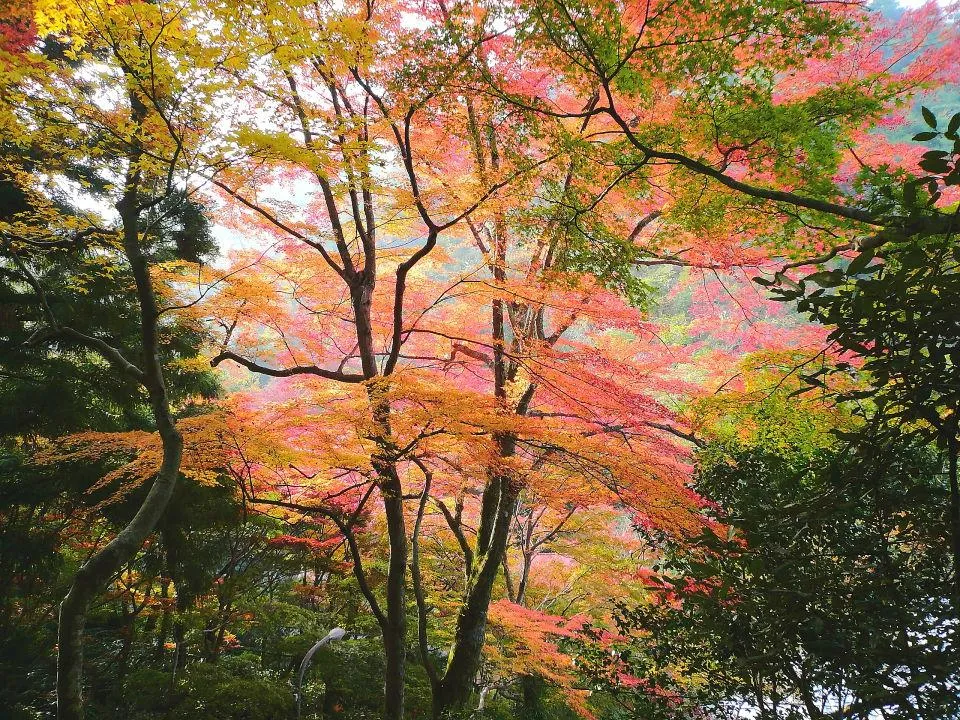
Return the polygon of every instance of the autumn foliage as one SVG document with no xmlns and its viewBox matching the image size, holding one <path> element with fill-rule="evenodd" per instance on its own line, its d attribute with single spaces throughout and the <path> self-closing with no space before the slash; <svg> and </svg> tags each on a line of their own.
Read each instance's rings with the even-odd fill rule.
<svg viewBox="0 0 960 720">
<path fill-rule="evenodd" d="M 44 512 L 75 571 L 61 615 L 60 717 L 81 718 L 83 624 L 101 599 L 122 609 L 121 687 L 137 661 L 135 629 L 148 627 L 156 641 L 140 666 L 162 668 L 196 695 L 205 682 L 189 655 L 210 663 L 249 651 L 251 639 L 277 648 L 283 678 L 293 678 L 323 622 L 351 627 L 382 661 L 382 717 L 445 716 L 509 700 L 531 712 L 546 687 L 567 710 L 592 719 L 611 709 L 592 699 L 587 657 L 630 641 L 615 625 L 623 606 L 682 609 L 684 596 L 719 588 L 710 578 L 668 578 L 651 569 L 663 554 L 713 536 L 740 543 L 733 522 L 695 481 L 707 449 L 720 446 L 790 452 L 797 442 L 822 451 L 861 422 L 829 397 L 869 380 L 833 374 L 819 397 L 796 397 L 818 364 L 861 361 L 766 290 L 797 287 L 807 272 L 901 240 L 950 233 L 956 188 L 946 186 L 919 209 L 897 188 L 915 172 L 925 147 L 897 138 L 917 102 L 956 82 L 960 56 L 954 9 L 931 3 L 891 18 L 855 2 L 561 0 L 504 2 L 251 0 L 0 2 L 0 183 L 11 208 L 0 208 L 1 272 L 19 309 L 2 351 L 27 368 L 63 360 L 101 413 L 3 435 L 24 468 L 49 476 L 84 470 Z M 607 679 L 680 713 L 683 667 L 655 667 L 646 678 L 615 657 Z M 333 717 L 354 701 L 327 667 L 321 716 Z M 0 389 L 22 394 L 20 371 L 0 376 Z"/>
</svg>

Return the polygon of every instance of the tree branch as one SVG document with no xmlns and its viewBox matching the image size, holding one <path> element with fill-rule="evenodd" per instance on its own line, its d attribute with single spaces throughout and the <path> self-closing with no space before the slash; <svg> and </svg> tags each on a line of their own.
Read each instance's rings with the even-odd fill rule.
<svg viewBox="0 0 960 720">
<path fill-rule="evenodd" d="M 361 383 L 367 378 L 360 374 L 329 370 L 315 366 L 296 366 L 285 368 L 271 368 L 255 362 L 230 351 L 223 351 L 210 360 L 210 366 L 216 367 L 225 360 L 231 360 L 257 373 L 274 377 L 288 377 L 298 375 L 312 375 L 347 383 Z"/>
</svg>

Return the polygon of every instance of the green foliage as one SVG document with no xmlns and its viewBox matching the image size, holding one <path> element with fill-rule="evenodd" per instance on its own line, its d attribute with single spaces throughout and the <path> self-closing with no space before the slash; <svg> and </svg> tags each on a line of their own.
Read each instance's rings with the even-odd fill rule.
<svg viewBox="0 0 960 720">
<path fill-rule="evenodd" d="M 602 285 L 620 294 L 634 307 L 647 308 L 653 289 L 636 274 L 636 262 L 641 256 L 635 245 L 610 232 L 599 223 L 581 220 L 570 224 L 565 243 L 561 245 L 555 259 L 555 267 L 560 270 L 580 274 L 588 274 L 598 279 Z"/>
<path fill-rule="evenodd" d="M 882 709 L 886 718 L 948 718 L 960 712 L 954 688 L 960 679 L 953 611 L 944 592 L 944 576 L 950 560 L 942 509 L 947 490 L 939 475 L 939 459 L 927 447 L 902 439 L 893 443 L 864 435 L 858 444 L 827 451 L 772 454 L 760 448 L 712 447 L 702 456 L 696 490 L 718 501 L 719 519 L 730 528 L 703 534 L 691 554 L 678 547 L 664 564 L 650 604 L 619 609 L 618 627 L 632 641 L 615 644 L 616 660 L 595 650 L 584 652 L 585 664 L 598 686 L 636 701 L 633 717 L 696 717 L 697 708 L 710 708 L 715 717 L 737 717 L 739 703 L 770 719 L 819 717 L 817 708 L 843 718 L 865 718 Z M 622 672 L 644 679 L 639 688 L 616 682 Z"/>
<path fill-rule="evenodd" d="M 183 678 L 171 688 L 170 674 L 150 669 L 139 670 L 128 677 L 124 686 L 128 717 L 137 720 L 186 720 L 190 718 L 203 718 L 211 720 L 278 720 L 292 716 L 294 708 L 292 695 L 288 687 L 274 679 L 258 676 L 239 664 L 192 664 L 186 671 Z"/>
<path fill-rule="evenodd" d="M 617 293 L 635 307 L 645 309 L 653 293 L 652 288 L 637 275 L 636 264 L 641 255 L 640 249 L 631 239 L 611 230 L 603 220 L 590 210 L 595 198 L 586 194 L 581 195 L 575 188 L 561 186 L 554 182 L 545 182 L 542 192 L 548 201 L 541 207 L 515 214 L 514 219 L 521 234 L 525 234 L 535 241 L 543 236 L 544 229 L 555 236 L 555 249 L 552 259 L 554 269 L 574 275 L 588 275 L 594 278 L 603 286 Z M 589 165 L 574 155 L 569 171 L 580 181 L 587 179 L 592 170 Z M 631 157 L 618 156 L 616 162 L 618 167 L 630 168 Z M 571 149 L 574 153 L 585 150 L 575 144 Z"/>
<path fill-rule="evenodd" d="M 200 262 L 209 259 L 216 254 L 217 248 L 211 234 L 211 227 L 204 205 L 185 193 L 176 191 L 147 212 L 143 223 L 154 243 L 155 261 L 161 261 L 177 259 L 193 262 Z"/>
<path fill-rule="evenodd" d="M 79 532 L 74 522 L 111 491 L 86 492 L 107 470 L 110 463 L 67 463 L 39 467 L 30 463 L 30 454 L 58 436 L 81 431 L 150 430 L 152 418 L 145 391 L 94 353 L 63 340 L 52 345 L 32 342 L 35 332 L 49 324 L 49 315 L 79 331 L 106 339 L 124 349 L 140 347 L 139 315 L 129 270 L 109 235 L 90 235 L 85 243 L 70 242 L 71 234 L 34 217 L 34 199 L 10 177 L 0 174 L 0 382 L 0 576 L 0 674 L 11 681 L 0 683 L 0 707 L 49 710 L 53 685 L 57 606 L 72 575 L 88 554 L 74 546 L 129 521 L 146 491 L 146 487 L 105 508 L 100 520 Z M 203 208 L 186 197 L 176 196 L 154 207 L 143 228 L 154 260 L 197 259 L 214 251 Z M 163 323 L 161 360 L 167 367 L 168 392 L 175 403 L 194 413 L 198 408 L 184 406 L 187 398 L 216 396 L 220 389 L 214 372 L 180 361 L 196 358 L 202 338 L 197 328 L 173 321 Z M 90 650 L 91 676 L 102 685 L 91 696 L 114 693 L 118 686 L 117 671 L 109 667 L 132 648 L 117 653 L 110 643 L 94 645 Z M 194 507 L 193 523 L 203 507 L 210 521 L 223 520 L 223 509 L 236 518 L 239 509 L 233 502 L 207 495 L 186 499 L 195 487 L 181 483 L 178 498 L 184 503 L 167 518 L 190 516 L 184 509 Z M 108 193 L 108 187 L 93 168 L 77 163 L 62 169 L 64 176 L 96 193 Z M 131 631 L 114 613 L 95 612 L 90 628 L 109 634 Z M 4 161 L 30 168 L 42 162 L 58 168 L 58 163 L 4 145 Z M 84 214 L 55 192 L 49 199 L 65 226 Z M 162 564 L 154 547 L 142 555 L 143 566 L 157 568 Z M 23 239 L 34 234 L 54 244 L 36 247 Z"/>
<path fill-rule="evenodd" d="M 288 689 L 266 680 L 233 674 L 215 665 L 207 664 L 196 664 L 188 667 L 183 689 L 186 699 L 174 709 L 170 716 L 171 720 L 177 720 L 200 717 L 216 720 L 272 720 L 292 715 L 293 697 Z"/>
<path fill-rule="evenodd" d="M 960 302 L 960 249 L 952 232 L 952 220 L 956 218 L 956 207 L 948 213 L 935 207 L 945 188 L 960 184 L 960 112 L 953 115 L 941 134 L 935 114 L 923 107 L 925 121 L 934 131 L 916 134 L 916 141 L 927 141 L 942 136 L 953 143 L 952 150 L 929 150 L 919 165 L 929 174 L 909 179 L 888 175 L 876 180 L 876 196 L 888 212 L 904 215 L 922 229 L 907 239 L 893 236 L 884 243 L 870 243 L 844 267 L 820 271 L 772 290 L 781 300 L 796 301 L 798 309 L 817 321 L 833 328 L 828 338 L 842 351 L 863 359 L 862 365 L 844 361 L 807 378 L 815 386 L 824 387 L 823 375 L 835 371 L 863 376 L 869 385 L 843 395 L 854 402 L 869 399 L 873 402 L 861 411 L 896 425 L 907 422 L 914 431 L 944 440 L 956 436 L 960 396 L 960 316 L 954 311 Z M 947 215 L 947 230 L 923 231 L 924 219 Z"/>
</svg>

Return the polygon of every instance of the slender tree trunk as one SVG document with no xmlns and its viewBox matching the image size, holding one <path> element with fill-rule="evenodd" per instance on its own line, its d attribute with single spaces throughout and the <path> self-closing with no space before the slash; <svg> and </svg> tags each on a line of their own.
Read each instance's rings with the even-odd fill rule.
<svg viewBox="0 0 960 720">
<path fill-rule="evenodd" d="M 408 559 L 408 542 L 403 511 L 402 489 L 396 469 L 391 463 L 380 469 L 382 499 L 385 511 L 390 551 L 386 593 L 386 621 L 383 633 L 385 660 L 385 720 L 402 720 L 404 705 L 404 689 L 406 658 L 406 570 Z"/>
<path fill-rule="evenodd" d="M 533 558 L 532 551 L 524 551 L 522 556 L 523 560 L 521 575 L 515 602 L 520 605 L 525 605 L 526 592 L 528 588 L 529 578 Z"/>
<path fill-rule="evenodd" d="M 159 625 L 156 636 L 156 643 L 154 651 L 154 663 L 158 668 L 162 668 L 165 651 L 166 640 L 170 630 L 171 610 L 169 601 L 171 581 L 167 576 L 161 579 L 161 585 L 160 598 L 163 605 L 163 609 Z"/>
<path fill-rule="evenodd" d="M 116 206 L 122 222 L 123 246 L 135 283 L 140 315 L 140 347 L 143 367 L 139 369 L 127 362 L 117 350 L 108 359 L 128 373 L 133 372 L 149 394 L 153 415 L 162 444 L 162 461 L 156 477 L 136 514 L 114 539 L 87 561 L 78 571 L 60 607 L 58 637 L 57 678 L 57 720 L 83 720 L 82 684 L 83 634 L 89 605 L 121 567 L 132 559 L 157 525 L 171 498 L 178 478 L 182 458 L 183 442 L 170 412 L 159 354 L 158 323 L 159 311 L 150 276 L 148 261 L 141 248 L 139 225 L 141 211 L 139 205 L 141 174 L 139 166 L 142 153 L 136 144 L 129 154 L 123 195 Z M 132 90 L 129 96 L 132 120 L 138 128 L 147 114 L 147 108 Z"/>
<path fill-rule="evenodd" d="M 952 539 L 954 584 L 954 592 L 958 603 L 960 603 L 960 485 L 958 485 L 958 453 L 960 453 L 960 443 L 954 431 L 948 442 L 949 481 L 950 489 L 950 522 Z"/>
<path fill-rule="evenodd" d="M 496 503 L 489 515 L 481 517 L 481 528 L 478 534 L 478 553 L 473 576 L 468 584 L 457 620 L 455 634 L 446 669 L 434 692 L 433 699 L 433 714 L 435 718 L 441 718 L 466 704 L 471 696 L 473 684 L 482 656 L 488 611 L 494 583 L 504 559 L 510 523 L 516 508 L 519 489 L 511 475 L 498 475 L 488 486 L 484 496 L 490 493 L 496 497 Z M 512 452 L 512 439 L 503 439 L 502 455 L 507 456 Z M 482 506 L 493 505 L 483 501 Z"/>
<path fill-rule="evenodd" d="M 368 387 L 372 418 L 377 429 L 374 439 L 380 448 L 371 459 L 378 481 L 387 527 L 389 555 L 386 589 L 386 614 L 379 619 L 384 645 L 385 671 L 384 684 L 385 720 L 402 720 L 404 709 L 404 689 L 406 662 L 406 589 L 408 553 L 408 542 L 403 507 L 402 484 L 394 461 L 389 456 L 392 450 L 389 401 L 384 397 L 388 381 L 382 378 L 375 379 L 377 370 L 372 353 L 372 333 L 369 322 L 369 293 L 364 292 L 363 301 L 357 303 L 356 310 L 358 337 L 365 374 L 373 380 Z"/>
<path fill-rule="evenodd" d="M 174 646 L 171 670 L 170 688 L 174 687 L 180 669 L 185 665 L 187 653 L 185 638 L 184 616 L 192 604 L 193 600 L 186 576 L 183 570 L 178 548 L 182 548 L 182 538 L 176 529 L 168 527 L 161 530 L 168 568 L 175 593 L 175 601 L 172 612 L 172 638 Z"/>
<path fill-rule="evenodd" d="M 526 720 L 531 720 L 544 717 L 542 710 L 542 703 L 544 691 L 544 683 L 543 679 L 535 675 L 521 675 L 520 680 L 521 694 L 518 717 L 522 717 Z"/>
<path fill-rule="evenodd" d="M 83 565 L 78 571 L 65 598 L 61 603 L 59 616 L 57 672 L 57 720 L 83 720 L 82 686 L 83 632 L 89 605 L 120 567 L 135 555 L 154 527 L 165 509 L 174 488 L 179 470 L 183 442 L 171 424 L 167 429 L 164 444 L 164 458 L 161 470 L 142 505 L 130 523 L 106 546 Z"/>
<path fill-rule="evenodd" d="M 507 594 L 508 600 L 513 603 L 517 603 L 517 596 L 514 587 L 506 551 L 502 562 L 502 566 Z"/>
<path fill-rule="evenodd" d="M 389 546 L 389 556 L 386 591 L 386 613 L 380 624 L 384 643 L 385 671 L 384 686 L 385 720 L 403 720 L 406 649 L 406 589 L 408 553 L 408 542 L 403 507 L 402 485 L 394 460 L 390 455 L 394 450 L 391 437 L 390 404 L 385 394 L 390 382 L 380 374 L 374 349 L 374 335 L 371 319 L 371 305 L 376 282 L 376 256 L 374 247 L 365 248 L 366 265 L 351 290 L 358 345 L 363 373 L 370 383 L 367 388 L 372 417 L 376 430 L 373 438 L 379 446 L 377 453 L 371 460 L 379 481 L 379 487 L 385 514 Z"/>
<path fill-rule="evenodd" d="M 128 612 L 126 607 L 123 607 L 122 611 L 123 624 L 121 632 L 122 639 L 121 648 L 118 657 L 117 679 L 122 687 L 128 673 L 134 640 L 136 635 L 136 624 L 138 612 Z"/>
</svg>

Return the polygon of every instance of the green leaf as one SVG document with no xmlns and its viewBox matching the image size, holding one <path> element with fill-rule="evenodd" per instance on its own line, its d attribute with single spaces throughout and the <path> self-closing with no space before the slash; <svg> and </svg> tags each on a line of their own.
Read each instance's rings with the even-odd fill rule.
<svg viewBox="0 0 960 720">
<path fill-rule="evenodd" d="M 844 282 L 844 277 L 842 273 L 838 271 L 823 271 L 812 274 L 804 279 L 813 282 L 824 287 L 836 287 Z"/>
<path fill-rule="evenodd" d="M 939 174 L 947 173 L 950 169 L 948 162 L 944 159 L 927 158 L 920 161 L 919 167 L 928 172 Z"/>
<path fill-rule="evenodd" d="M 876 257 L 872 251 L 865 251 L 852 260 L 847 269 L 847 275 L 857 275 Z"/>
<path fill-rule="evenodd" d="M 947 132 L 950 133 L 956 133 L 960 128 L 960 112 L 956 112 L 951 118 L 948 125 Z"/>
<path fill-rule="evenodd" d="M 924 120 L 929 127 L 936 129 L 937 125 L 937 121 L 934 113 L 924 106 L 921 107 L 921 112 Z"/>
<path fill-rule="evenodd" d="M 917 134 L 913 136 L 912 140 L 920 142 L 923 141 L 927 141 L 937 137 L 939 133 L 932 131 L 925 131 Z"/>
<path fill-rule="evenodd" d="M 916 182 L 909 182 L 904 185 L 903 197 L 904 204 L 908 206 L 908 207 L 916 205 L 917 201 L 917 186 Z"/>
</svg>

